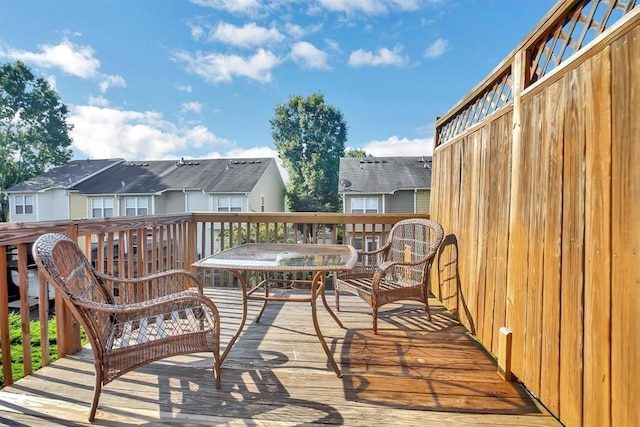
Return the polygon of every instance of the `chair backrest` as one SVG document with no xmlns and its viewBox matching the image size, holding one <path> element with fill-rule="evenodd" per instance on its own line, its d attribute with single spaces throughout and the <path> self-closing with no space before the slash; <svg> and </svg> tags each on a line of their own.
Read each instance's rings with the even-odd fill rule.
<svg viewBox="0 0 640 427">
<path fill-rule="evenodd" d="M 414 262 L 423 261 L 423 264 L 405 270 L 404 274 L 407 278 L 411 277 L 414 281 L 421 281 L 426 280 L 425 276 L 436 253 L 444 238 L 444 233 L 441 225 L 434 221 L 420 218 L 401 220 L 392 227 L 388 239 L 389 248 L 386 254 L 385 261 L 410 262 Z"/>
<path fill-rule="evenodd" d="M 32 248 L 34 260 L 41 271 L 64 299 L 70 309 L 87 333 L 95 350 L 94 340 L 102 342 L 105 330 L 112 322 L 108 315 L 100 314 L 88 308 L 92 304 L 113 304 L 115 299 L 96 275 L 94 269 L 76 243 L 65 235 L 54 233 L 48 233 L 38 237 Z M 77 303 L 82 302 L 82 307 Z"/>
</svg>

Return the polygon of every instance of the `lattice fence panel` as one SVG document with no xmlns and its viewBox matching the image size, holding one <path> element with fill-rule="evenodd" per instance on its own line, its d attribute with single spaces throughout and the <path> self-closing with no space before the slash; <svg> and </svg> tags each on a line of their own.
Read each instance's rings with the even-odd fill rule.
<svg viewBox="0 0 640 427">
<path fill-rule="evenodd" d="M 580 3 L 552 28 L 540 42 L 531 48 L 530 80 L 532 83 L 544 76 L 564 62 L 629 12 L 637 5 L 636 0 L 591 0 Z"/>
<path fill-rule="evenodd" d="M 442 126 L 438 130 L 438 137 L 439 145 L 453 138 L 472 126 L 481 121 L 486 117 L 509 103 L 513 100 L 512 87 L 512 78 L 511 69 L 509 68 L 484 91 L 471 101 L 466 108 L 460 110 L 457 115 L 453 116 Z"/>
</svg>

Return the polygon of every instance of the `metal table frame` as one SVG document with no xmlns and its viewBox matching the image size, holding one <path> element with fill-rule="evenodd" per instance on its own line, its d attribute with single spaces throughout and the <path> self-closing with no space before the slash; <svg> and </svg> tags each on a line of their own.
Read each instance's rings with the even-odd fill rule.
<svg viewBox="0 0 640 427">
<path fill-rule="evenodd" d="M 341 372 L 324 338 L 319 325 L 317 315 L 316 301 L 319 295 L 326 309 L 340 327 L 345 328 L 327 302 L 325 292 L 325 273 L 350 270 L 355 266 L 357 259 L 357 251 L 351 245 L 325 244 L 287 244 L 265 243 L 248 243 L 222 251 L 195 262 L 192 266 L 199 269 L 219 269 L 231 272 L 237 279 L 241 287 L 243 303 L 241 322 L 220 359 L 222 364 L 245 326 L 248 310 L 248 300 L 264 301 L 255 322 L 259 321 L 269 301 L 302 302 L 310 302 L 313 323 L 316 334 L 337 376 L 342 377 Z M 269 273 L 298 273 L 307 272 L 313 275 L 312 280 L 291 280 L 290 289 L 302 282 L 310 285 L 310 294 L 303 296 L 287 297 L 270 294 L 272 284 L 281 280 L 269 278 Z M 244 274 L 247 270 L 264 274 L 256 285 L 249 289 Z M 264 295 L 256 294 L 260 290 L 264 290 Z"/>
</svg>

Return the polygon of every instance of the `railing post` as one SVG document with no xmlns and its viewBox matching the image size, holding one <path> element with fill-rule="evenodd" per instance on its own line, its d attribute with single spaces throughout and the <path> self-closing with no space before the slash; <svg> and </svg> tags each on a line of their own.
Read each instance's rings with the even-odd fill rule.
<svg viewBox="0 0 640 427">
<path fill-rule="evenodd" d="M 55 308 L 57 323 L 58 358 L 61 358 L 69 354 L 75 353 L 81 349 L 80 326 L 64 302 L 60 292 L 56 292 L 55 299 Z M 77 225 L 72 224 L 67 227 L 66 235 L 75 241 L 78 241 L 78 232 Z"/>
<path fill-rule="evenodd" d="M 0 319 L 2 320 L 0 323 L 0 347 L 3 349 L 9 349 L 10 347 L 9 326 L 8 321 L 9 312 L 8 305 L 8 284 L 7 275 L 2 275 L 0 278 Z M 3 386 L 7 386 L 13 383 L 12 373 L 11 352 L 9 351 L 2 351 L 2 356 Z M 6 246 L 2 245 L 0 248 L 0 272 L 4 272 L 7 271 L 7 255 Z"/>
<path fill-rule="evenodd" d="M 186 259 L 185 267 L 191 271 L 196 275 L 196 269 L 191 265 L 196 261 L 197 245 L 197 223 L 193 215 L 191 219 L 187 224 Z"/>
</svg>

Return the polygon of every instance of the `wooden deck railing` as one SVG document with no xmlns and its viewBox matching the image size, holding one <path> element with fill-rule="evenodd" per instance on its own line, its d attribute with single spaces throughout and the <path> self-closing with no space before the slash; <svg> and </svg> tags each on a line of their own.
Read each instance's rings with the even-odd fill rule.
<svg viewBox="0 0 640 427">
<path fill-rule="evenodd" d="M 40 319 L 40 334 L 42 346 L 42 365 L 50 364 L 49 355 L 47 321 L 50 317 L 49 301 L 48 288 L 42 277 L 33 275 L 35 268 L 30 252 L 31 244 L 42 234 L 48 232 L 60 232 L 77 240 L 86 254 L 99 270 L 121 277 L 133 277 L 173 268 L 190 268 L 193 262 L 214 252 L 246 242 L 280 242 L 349 243 L 357 247 L 373 239 L 383 243 L 388 231 L 395 222 L 408 217 L 428 217 L 428 215 L 404 214 L 374 214 L 360 215 L 332 213 L 192 213 L 160 216 L 149 216 L 25 223 L 0 223 L 0 347 L 2 351 L 2 386 L 13 384 L 13 379 L 8 317 L 10 311 L 18 312 L 21 318 L 24 374 L 29 376 L 33 371 L 30 318 Z M 80 350 L 80 329 L 60 299 L 55 297 L 54 306 L 57 329 L 58 358 Z M 38 277 L 38 303 L 32 307 L 28 293 L 29 277 Z M 19 298 L 9 306 L 9 292 L 13 279 L 11 271 L 17 272 L 19 293 Z M 217 281 L 207 277 L 206 286 L 229 286 L 225 277 Z"/>
</svg>

